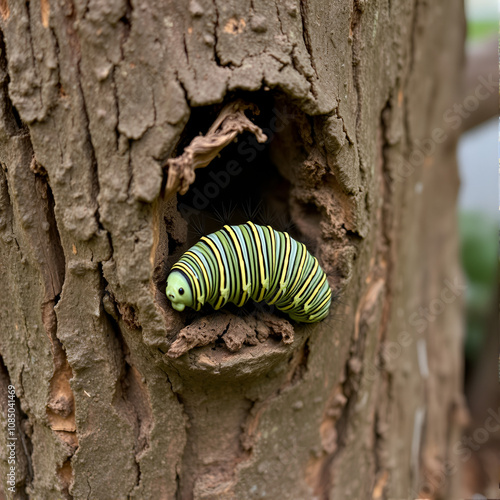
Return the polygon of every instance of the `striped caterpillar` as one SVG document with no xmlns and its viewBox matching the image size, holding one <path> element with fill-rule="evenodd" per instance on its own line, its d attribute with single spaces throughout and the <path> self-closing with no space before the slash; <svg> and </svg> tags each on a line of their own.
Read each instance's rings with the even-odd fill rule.
<svg viewBox="0 0 500 500">
<path fill-rule="evenodd" d="M 172 268 L 167 280 L 166 294 L 176 311 L 183 311 L 186 305 L 198 311 L 207 302 L 216 310 L 230 302 L 241 308 L 250 298 L 257 302 L 263 301 L 288 314 L 290 318 L 299 322 L 310 323 L 321 321 L 327 316 L 331 301 L 331 292 L 327 279 L 316 258 L 309 253 L 304 244 L 296 241 L 285 232 L 276 231 L 269 226 L 261 226 L 249 222 L 236 226 L 224 226 L 221 230 L 204 237 L 186 252 Z"/>
</svg>

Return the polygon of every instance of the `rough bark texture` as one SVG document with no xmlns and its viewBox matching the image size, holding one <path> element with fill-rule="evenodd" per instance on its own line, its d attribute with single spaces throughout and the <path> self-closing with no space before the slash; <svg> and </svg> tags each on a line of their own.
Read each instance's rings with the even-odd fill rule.
<svg viewBox="0 0 500 500">
<path fill-rule="evenodd" d="M 458 498 L 456 461 L 452 448 L 461 429 L 460 297 L 426 319 L 418 310 L 441 298 L 443 288 L 460 280 L 457 257 L 455 207 L 458 180 L 454 156 L 455 132 L 446 129 L 447 142 L 434 139 L 435 127 L 446 127 L 442 117 L 460 94 L 457 85 L 462 64 L 463 14 L 460 2 L 449 0 L 262 1 L 46 0 L 23 2 L 1 0 L 0 117 L 0 278 L 3 294 L 0 306 L 0 391 L 3 409 L 9 383 L 15 386 L 18 399 L 17 498 L 164 498 L 169 499 L 332 498 Z M 187 248 L 189 224 L 179 214 L 175 198 L 164 197 L 167 159 L 179 156 L 194 137 L 207 131 L 224 104 L 241 97 L 261 108 L 263 132 L 266 115 L 281 122 L 268 146 L 270 161 L 288 190 L 274 193 L 265 168 L 254 164 L 251 174 L 288 217 L 322 262 L 338 298 L 327 321 L 311 326 L 295 325 L 291 336 L 259 335 L 266 323 L 251 311 L 253 331 L 240 333 L 233 311 L 196 320 L 210 339 L 185 354 L 167 353 L 173 343 L 191 346 L 191 330 L 177 335 L 194 318 L 171 310 L 163 292 L 171 254 Z M 6 488 L 6 434 L 1 432 L 0 483 Z M 245 194 L 231 184 L 230 195 L 236 203 Z M 221 152 L 245 165 L 240 154 Z"/>
</svg>

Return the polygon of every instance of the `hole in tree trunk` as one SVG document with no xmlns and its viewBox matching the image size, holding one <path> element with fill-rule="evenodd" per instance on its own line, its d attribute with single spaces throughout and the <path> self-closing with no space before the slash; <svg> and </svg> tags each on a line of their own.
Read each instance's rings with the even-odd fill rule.
<svg viewBox="0 0 500 500">
<path fill-rule="evenodd" d="M 196 179 L 184 196 L 178 196 L 177 208 L 188 223 L 188 236 L 186 247 L 196 243 L 201 235 L 217 231 L 224 224 L 236 225 L 251 220 L 256 223 L 270 225 L 276 229 L 290 231 L 291 223 L 289 200 L 291 185 L 290 179 L 292 167 L 285 166 L 285 172 L 277 166 L 273 150 L 284 142 L 279 136 L 289 127 L 290 117 L 283 114 L 271 94 L 263 92 L 252 96 L 251 102 L 257 105 L 260 112 L 258 116 L 247 115 L 261 128 L 268 138 L 266 143 L 260 145 L 253 134 L 246 132 L 240 135 L 217 156 L 207 167 L 196 170 Z M 205 133 L 216 118 L 221 105 L 216 107 L 194 109 L 191 119 L 186 128 L 184 136 L 176 150 L 180 155 L 185 147 L 197 133 Z M 241 96 L 250 100 L 246 95 Z"/>
<path fill-rule="evenodd" d="M 195 179 L 185 194 L 167 200 L 163 206 L 164 213 L 158 248 L 163 248 L 162 252 L 156 252 L 158 272 L 155 281 L 162 298 L 157 302 L 161 309 L 165 308 L 165 290 L 166 278 L 171 267 L 187 249 L 199 241 L 200 237 L 219 230 L 224 225 L 238 225 L 250 220 L 256 224 L 269 225 L 278 231 L 286 231 L 294 238 L 305 243 L 312 254 L 321 235 L 320 224 L 323 214 L 313 201 L 303 201 L 296 194 L 304 172 L 304 165 L 314 145 L 312 127 L 308 117 L 281 95 L 274 95 L 270 92 L 234 95 L 219 105 L 194 109 L 172 157 L 179 158 L 197 135 L 205 135 L 217 119 L 222 107 L 238 98 L 258 106 L 259 114 L 245 113 L 269 139 L 261 144 L 251 132 L 243 132 L 227 145 L 206 167 L 195 169 Z M 206 335 L 213 330 L 213 346 L 224 342 L 232 352 L 234 345 L 240 345 L 240 340 L 232 339 L 230 346 L 225 337 L 243 328 L 242 320 L 251 329 L 246 340 L 253 336 L 250 346 L 260 342 L 252 332 L 265 331 L 265 338 L 275 336 L 293 342 L 293 329 L 289 317 L 272 306 L 250 301 L 241 308 L 229 304 L 215 314 L 210 305 L 205 305 L 198 313 L 188 307 L 181 313 L 174 312 L 167 303 L 165 313 L 169 318 L 178 317 L 185 328 L 173 333 L 176 339 L 173 345 L 176 357 L 192 347 L 201 346 L 193 337 Z M 275 318 L 276 324 L 269 323 L 270 318 Z"/>
</svg>

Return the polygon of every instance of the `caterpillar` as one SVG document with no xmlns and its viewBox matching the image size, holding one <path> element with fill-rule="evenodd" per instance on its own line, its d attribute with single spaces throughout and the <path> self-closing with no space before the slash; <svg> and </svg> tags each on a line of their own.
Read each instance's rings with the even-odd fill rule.
<svg viewBox="0 0 500 500">
<path fill-rule="evenodd" d="M 315 257 L 310 254 L 303 243 L 297 242 L 285 232 L 276 231 L 269 226 L 262 226 L 248 222 L 237 226 L 225 225 L 221 230 L 203 237 L 198 242 L 182 255 L 178 262 L 174 264 L 168 276 L 166 286 L 166 294 L 175 310 L 182 311 L 188 306 L 198 311 L 206 302 L 216 310 L 230 302 L 241 308 L 250 298 L 257 302 L 263 301 L 286 313 L 292 319 L 299 322 L 310 323 L 321 321 L 327 316 L 331 302 L 331 291 L 325 274 Z"/>
</svg>

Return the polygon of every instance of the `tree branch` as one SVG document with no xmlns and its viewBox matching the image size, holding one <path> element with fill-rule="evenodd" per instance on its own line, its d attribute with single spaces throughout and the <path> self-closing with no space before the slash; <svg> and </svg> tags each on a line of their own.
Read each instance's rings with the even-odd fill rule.
<svg viewBox="0 0 500 500">
<path fill-rule="evenodd" d="M 466 65 L 464 81 L 464 97 L 463 102 L 470 96 L 474 96 L 478 98 L 479 102 L 479 107 L 464 120 L 463 127 L 464 132 L 498 115 L 499 105 L 498 87 L 499 73 L 498 48 L 498 37 L 495 35 L 483 42 L 474 45 L 468 48 L 466 56 Z M 484 81 L 491 83 L 487 88 L 483 88 L 479 96 L 477 88 L 481 86 L 485 87 Z M 486 95 L 485 91 L 489 92 L 487 97 L 481 97 Z M 490 90 L 493 85 L 496 90 Z"/>
</svg>

